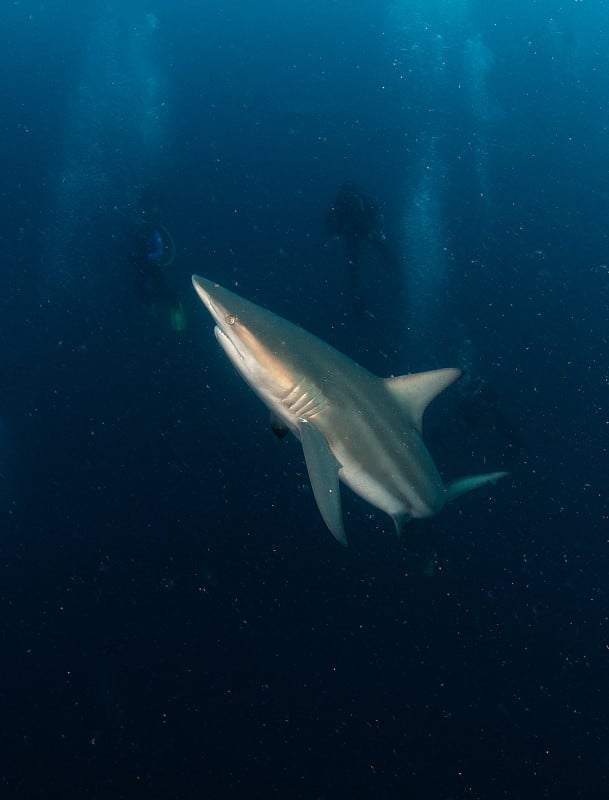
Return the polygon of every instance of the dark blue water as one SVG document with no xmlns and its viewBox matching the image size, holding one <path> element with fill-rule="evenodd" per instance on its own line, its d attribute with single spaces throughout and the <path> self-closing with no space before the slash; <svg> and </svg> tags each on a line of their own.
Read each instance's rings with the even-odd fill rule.
<svg viewBox="0 0 609 800">
<path fill-rule="evenodd" d="M 195 3 L 47 3 L 22 0 L 2 9 L 1 202 L 0 561 L 1 792 L 3 798 L 377 797 L 393 798 L 600 797 L 606 792 L 609 664 L 607 400 L 609 63 L 607 6 L 601 2 L 552 3 L 424 2 Z M 390 518 L 343 490 L 348 551 L 335 544 L 314 504 L 299 443 L 271 435 L 266 410 L 236 375 L 214 340 L 210 318 L 189 285 L 193 271 L 214 279 L 309 329 L 381 376 L 450 365 L 468 369 L 467 379 L 434 403 L 426 418 L 426 440 L 444 476 L 507 468 L 512 477 L 461 499 L 433 519 L 410 524 L 397 542 Z M 325 214 L 345 179 L 375 201 L 397 259 L 390 264 L 372 247 L 362 248 L 358 281 L 365 309 L 352 302 L 344 248 L 326 234 Z M 142 279 L 142 245 L 155 224 L 176 247 L 153 287 Z"/>
</svg>

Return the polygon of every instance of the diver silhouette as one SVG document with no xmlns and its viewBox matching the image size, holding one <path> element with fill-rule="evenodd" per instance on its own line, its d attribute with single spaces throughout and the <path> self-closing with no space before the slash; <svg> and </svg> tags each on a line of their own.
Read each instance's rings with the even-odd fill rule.
<svg viewBox="0 0 609 800">
<path fill-rule="evenodd" d="M 136 291 L 140 298 L 154 316 L 160 313 L 167 313 L 171 328 L 178 332 L 184 329 L 186 323 L 183 306 L 176 294 L 169 286 L 166 279 L 165 272 L 175 259 L 175 245 L 172 237 L 167 228 L 161 221 L 158 209 L 154 208 L 150 212 L 142 211 L 138 216 L 129 258 L 135 269 Z"/>
<path fill-rule="evenodd" d="M 393 269 L 396 265 L 396 257 L 386 238 L 383 228 L 383 217 L 378 207 L 371 199 L 361 192 L 353 182 L 347 181 L 342 184 L 327 214 L 326 221 L 327 232 L 331 237 L 341 239 L 344 245 L 349 277 L 351 295 L 354 306 L 358 311 L 363 309 L 360 293 L 360 260 L 362 249 L 368 242 L 381 257 L 386 266 Z"/>
</svg>

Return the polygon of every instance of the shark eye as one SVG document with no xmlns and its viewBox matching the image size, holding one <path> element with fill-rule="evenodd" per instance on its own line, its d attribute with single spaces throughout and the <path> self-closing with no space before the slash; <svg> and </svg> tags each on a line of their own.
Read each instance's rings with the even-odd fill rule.
<svg viewBox="0 0 609 800">
<path fill-rule="evenodd" d="M 229 313 L 225 316 L 225 320 L 227 324 L 231 326 L 235 324 L 236 320 L 237 319 L 235 315 Z"/>
</svg>

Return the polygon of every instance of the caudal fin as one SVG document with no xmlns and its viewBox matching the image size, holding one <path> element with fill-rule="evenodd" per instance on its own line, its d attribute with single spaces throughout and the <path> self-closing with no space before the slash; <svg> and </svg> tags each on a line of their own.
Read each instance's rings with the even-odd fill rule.
<svg viewBox="0 0 609 800">
<path fill-rule="evenodd" d="M 503 471 L 498 472 L 464 477 L 456 480 L 449 484 L 445 489 L 447 502 L 452 500 L 470 491 L 489 483 L 494 483 L 498 480 L 509 475 L 510 473 Z"/>
</svg>

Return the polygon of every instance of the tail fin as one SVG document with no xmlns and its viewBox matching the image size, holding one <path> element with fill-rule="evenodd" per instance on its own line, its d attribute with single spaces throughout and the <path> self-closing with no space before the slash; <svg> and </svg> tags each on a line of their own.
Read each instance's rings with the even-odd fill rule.
<svg viewBox="0 0 609 800">
<path fill-rule="evenodd" d="M 509 475 L 510 473 L 503 471 L 490 473 L 479 475 L 469 476 L 455 480 L 446 487 L 446 501 L 448 502 L 470 491 L 489 483 L 494 483 L 498 480 Z"/>
</svg>

